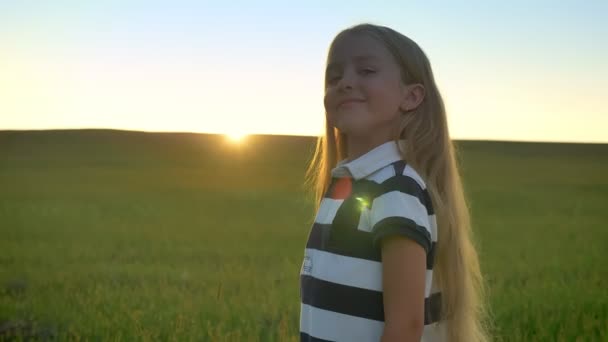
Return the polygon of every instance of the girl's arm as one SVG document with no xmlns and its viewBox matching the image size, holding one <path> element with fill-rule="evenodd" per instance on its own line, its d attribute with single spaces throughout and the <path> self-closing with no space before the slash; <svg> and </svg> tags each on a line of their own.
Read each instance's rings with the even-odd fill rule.
<svg viewBox="0 0 608 342">
<path fill-rule="evenodd" d="M 425 289 L 426 255 L 424 248 L 413 240 L 397 235 L 385 237 L 382 241 L 383 287 L 383 298 L 385 318 L 385 325 L 381 342 L 406 341 L 420 341 L 424 326 L 424 295 Z"/>
</svg>

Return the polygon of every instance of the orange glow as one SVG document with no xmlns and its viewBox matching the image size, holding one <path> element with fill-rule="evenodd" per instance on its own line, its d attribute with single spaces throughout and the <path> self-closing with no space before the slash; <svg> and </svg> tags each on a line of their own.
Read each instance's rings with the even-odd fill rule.
<svg viewBox="0 0 608 342">
<path fill-rule="evenodd" d="M 247 136 L 247 134 L 239 132 L 232 132 L 234 133 L 230 133 L 226 134 L 226 137 L 230 142 L 238 144 L 239 143 L 243 142 L 243 141 Z"/>
</svg>

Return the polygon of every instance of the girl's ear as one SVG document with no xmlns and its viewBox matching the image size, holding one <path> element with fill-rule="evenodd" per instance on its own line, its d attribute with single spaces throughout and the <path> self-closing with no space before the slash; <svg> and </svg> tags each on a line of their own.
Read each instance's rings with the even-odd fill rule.
<svg viewBox="0 0 608 342">
<path fill-rule="evenodd" d="M 417 108 L 423 100 L 425 95 L 425 89 L 423 85 L 418 83 L 408 84 L 403 87 L 403 99 L 400 106 L 400 110 L 404 112 L 408 112 L 413 110 Z"/>
</svg>

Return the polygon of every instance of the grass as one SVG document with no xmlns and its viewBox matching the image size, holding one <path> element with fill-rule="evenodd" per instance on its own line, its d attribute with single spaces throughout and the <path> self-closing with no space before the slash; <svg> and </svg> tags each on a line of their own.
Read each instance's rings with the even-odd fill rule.
<svg viewBox="0 0 608 342">
<path fill-rule="evenodd" d="M 33 336 L 38 338 L 116 340 L 298 341 L 299 274 L 305 242 L 314 212 L 302 185 L 305 167 L 315 143 L 311 138 L 252 136 L 242 145 L 231 145 L 221 137 L 211 135 L 84 130 L 76 131 L 0 132 L 0 337 Z M 608 267 L 608 145 L 458 142 L 463 173 L 478 241 L 482 268 L 487 281 L 496 341 L 608 341 Z"/>
</svg>

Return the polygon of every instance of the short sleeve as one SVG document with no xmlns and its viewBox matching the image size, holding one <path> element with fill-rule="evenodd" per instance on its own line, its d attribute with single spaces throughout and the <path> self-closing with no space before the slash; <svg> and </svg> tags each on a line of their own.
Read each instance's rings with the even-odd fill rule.
<svg viewBox="0 0 608 342">
<path fill-rule="evenodd" d="M 381 192 L 373 201 L 371 205 L 370 216 L 373 243 L 375 247 L 380 247 L 379 243 L 384 238 L 393 235 L 399 235 L 409 238 L 422 246 L 427 254 L 431 249 L 432 240 L 429 213 L 430 200 L 427 190 L 420 185 L 416 180 L 406 175 L 397 175 L 383 182 Z"/>
</svg>

